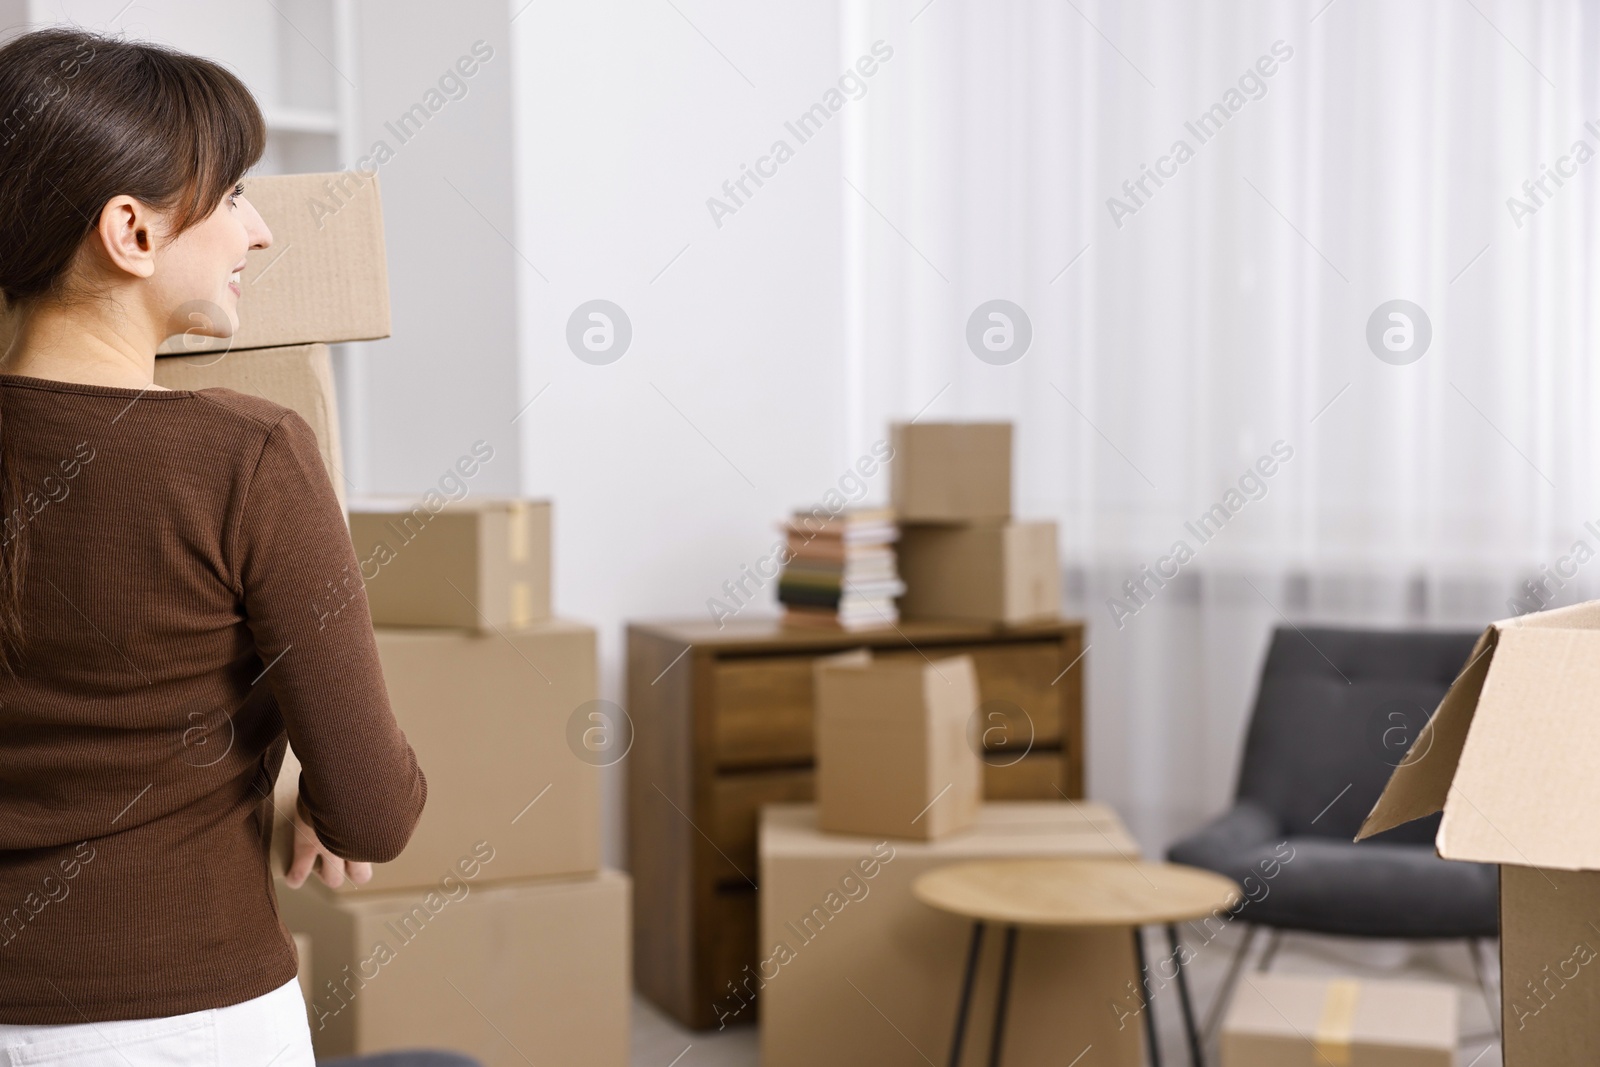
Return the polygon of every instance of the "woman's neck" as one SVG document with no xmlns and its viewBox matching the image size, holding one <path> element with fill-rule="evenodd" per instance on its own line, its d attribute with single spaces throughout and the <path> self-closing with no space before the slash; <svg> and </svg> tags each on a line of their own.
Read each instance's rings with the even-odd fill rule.
<svg viewBox="0 0 1600 1067">
<path fill-rule="evenodd" d="M 23 317 L 12 344 L 0 367 L 6 373 L 58 381 L 140 389 L 153 385 L 155 353 L 162 338 L 152 337 L 155 331 L 129 317 L 113 315 L 107 302 L 87 307 L 47 305 L 34 308 Z"/>
</svg>

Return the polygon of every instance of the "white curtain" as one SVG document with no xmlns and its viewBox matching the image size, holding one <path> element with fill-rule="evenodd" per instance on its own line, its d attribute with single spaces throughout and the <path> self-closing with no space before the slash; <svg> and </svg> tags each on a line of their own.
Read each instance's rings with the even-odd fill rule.
<svg viewBox="0 0 1600 1067">
<path fill-rule="evenodd" d="M 1016 511 L 1059 521 L 1071 609 L 1086 618 L 1090 794 L 1116 804 L 1152 852 L 1222 809 L 1231 795 L 1249 702 L 1270 628 L 1287 622 L 1473 629 L 1515 612 L 1509 601 L 1565 603 L 1600 593 L 1600 544 L 1597 420 L 1595 228 L 1600 142 L 1594 5 L 1526 0 L 1103 2 L 1092 0 L 846 0 L 841 57 L 850 64 L 881 38 L 894 53 L 844 112 L 850 430 L 863 449 L 891 418 L 1016 420 Z M 977 359 L 964 336 L 974 308 L 998 297 L 1023 308 L 1034 335 L 1023 357 L 1003 366 Z M 1368 344 L 1368 318 L 1393 299 L 1421 306 L 1432 343 L 1411 363 L 1422 322 L 1410 313 L 1413 349 L 1381 361 Z M 1148 564 L 1176 577 L 1129 599 L 1123 586 Z M 1228 521 L 1207 541 L 1185 526 L 1220 503 Z M 1281 441 L 1271 477 L 1245 477 Z M 1523 582 L 1551 574 L 1540 601 L 1527 600 Z M 1193 156 L 1166 159 L 1183 140 Z M 1169 557 L 1181 539 L 1193 558 Z"/>
</svg>

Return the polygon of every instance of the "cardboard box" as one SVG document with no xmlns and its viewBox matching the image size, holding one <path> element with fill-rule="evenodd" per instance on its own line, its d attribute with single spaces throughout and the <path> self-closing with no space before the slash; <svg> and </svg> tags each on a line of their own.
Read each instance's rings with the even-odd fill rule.
<svg viewBox="0 0 1600 1067">
<path fill-rule="evenodd" d="M 1221 1067 L 1326 1067 L 1329 1063 L 1346 1067 L 1453 1067 L 1458 1039 L 1458 994 L 1453 987 L 1436 983 L 1373 981 L 1260 973 L 1245 975 L 1236 990 L 1221 1033 Z"/>
<path fill-rule="evenodd" d="M 716 1008 L 729 1025 L 750 1016 L 743 1003 L 760 1004 L 762 1067 L 920 1067 L 946 1061 L 956 1015 L 971 924 L 916 902 L 910 888 L 920 874 L 951 863 L 992 858 L 1137 857 L 1138 849 L 1112 811 L 1100 804 L 1037 801 L 986 803 L 971 831 L 935 842 L 881 842 L 880 838 L 833 835 L 818 830 L 812 805 L 772 805 L 763 809 L 760 848 L 761 960 Z M 1134 1013 L 1138 974 L 1130 932 L 1121 928 L 1061 932 L 1026 929 L 1019 936 L 1004 1043 L 1005 1064 L 1069 1064 L 1089 1045 L 1094 1049 L 1077 1067 L 1143 1067 L 1142 1018 Z M 985 940 L 962 1062 L 987 1063 L 1002 937 L 992 927 Z M 1176 997 L 1170 988 L 1159 992 L 1157 1011 L 1176 1019 Z M 878 859 L 874 848 L 893 854 L 864 878 L 860 861 Z"/>
<path fill-rule="evenodd" d="M 232 338 L 213 338 L 194 333 L 174 335 L 159 348 L 159 354 L 188 354 L 374 339 L 390 336 L 390 304 L 380 192 L 376 177 L 349 172 L 251 177 L 245 179 L 245 195 L 273 232 L 272 247 L 248 253 L 238 304 L 239 328 Z M 16 329 L 12 313 L 0 303 L 0 353 L 6 350 Z M 191 316 L 197 324 L 211 322 L 221 311 L 198 306 Z"/>
<path fill-rule="evenodd" d="M 1600 600 L 1496 622 L 1482 634 L 1472 655 L 1390 781 L 1361 828 L 1358 839 L 1443 810 L 1435 845 L 1442 858 L 1501 864 L 1500 887 L 1503 1045 L 1505 1067 L 1544 1067 L 1549 1064 L 1600 1062 L 1600 979 L 1583 972 L 1600 969 L 1600 930 L 1592 920 L 1600 911 L 1600 841 L 1595 814 L 1600 805 L 1600 716 L 1595 713 L 1600 684 Z"/>
<path fill-rule="evenodd" d="M 277 885 L 284 922 L 292 930 L 308 933 L 316 945 L 310 1027 L 317 1058 L 422 1048 L 447 1049 L 471 1055 L 489 1067 L 525 1067 L 529 1063 L 585 1067 L 624 1067 L 628 1063 L 631 991 L 629 881 L 625 875 L 608 871 L 585 879 L 527 881 L 489 885 L 461 876 L 431 889 L 347 899 L 312 886 L 293 891 Z"/>
<path fill-rule="evenodd" d="M 815 666 L 816 791 L 821 826 L 827 831 L 929 840 L 945 837 L 974 823 L 982 795 L 982 764 L 978 752 L 968 744 L 968 724 L 978 704 L 975 670 L 970 656 L 959 656 L 940 660 L 876 659 L 865 649 L 817 660 Z"/>
<path fill-rule="evenodd" d="M 384 560 L 365 585 L 375 626 L 459 627 L 476 630 L 526 626 L 550 618 L 551 540 L 551 507 L 548 501 L 471 498 L 431 511 L 425 502 L 358 501 L 350 514 L 351 533 L 360 559 Z"/>
<path fill-rule="evenodd" d="M 1060 617 L 1061 582 L 1056 523 L 1035 521 L 952 525 L 902 525 L 897 564 L 907 591 L 900 600 L 900 616 L 905 619 L 967 619 L 1010 624 Z"/>
<path fill-rule="evenodd" d="M 896 423 L 890 428 L 893 459 L 890 466 L 892 506 L 900 522 L 960 522 L 978 520 L 1002 520 L 1011 517 L 1012 426 L 1008 423 Z"/>
<path fill-rule="evenodd" d="M 232 338 L 216 339 L 187 334 L 169 338 L 159 351 L 167 355 L 375 339 L 390 336 L 390 305 L 380 190 L 376 176 L 346 172 L 254 177 L 245 179 L 245 194 L 274 234 L 271 248 L 248 253 L 239 302 L 239 329 Z"/>
<path fill-rule="evenodd" d="M 295 410 L 315 431 L 320 452 L 342 507 L 346 505 L 346 490 L 337 402 L 329 349 L 320 343 L 249 352 L 162 358 L 156 359 L 154 383 L 176 391 L 220 387 L 266 399 Z"/>
<path fill-rule="evenodd" d="M 336 892 L 351 895 L 430 886 L 470 857 L 481 840 L 492 841 L 496 858 L 483 865 L 482 879 L 492 881 L 591 874 L 600 867 L 600 766 L 579 756 L 571 746 L 573 721 L 580 718 L 579 735 L 590 723 L 586 709 L 598 696 L 595 630 L 579 623 L 555 621 L 527 629 L 487 635 L 451 630 L 377 630 L 378 646 L 391 705 L 429 783 L 423 816 L 403 854 L 392 863 L 375 865 L 373 878 L 363 887 L 347 882 Z M 286 760 L 277 785 L 274 848 L 281 872 L 292 844 L 291 815 L 298 774 Z"/>
</svg>

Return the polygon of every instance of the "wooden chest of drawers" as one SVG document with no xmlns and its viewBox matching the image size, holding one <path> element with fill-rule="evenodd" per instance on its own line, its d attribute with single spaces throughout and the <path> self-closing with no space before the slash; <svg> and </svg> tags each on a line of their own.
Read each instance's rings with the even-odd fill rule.
<svg viewBox="0 0 1600 1067">
<path fill-rule="evenodd" d="M 992 799 L 1078 799 L 1083 796 L 1082 623 L 1062 622 L 1002 628 L 967 623 L 907 622 L 894 629 L 855 633 L 789 628 L 769 620 L 731 620 L 721 629 L 708 622 L 632 624 L 627 640 L 628 708 L 635 735 L 629 756 L 629 850 L 634 889 L 634 967 L 638 989 L 685 1025 L 699 1029 L 714 1025 L 713 1006 L 748 964 L 758 959 L 756 829 L 762 804 L 812 800 L 813 775 L 812 662 L 818 657 L 865 646 L 884 657 L 972 656 L 977 670 L 980 705 L 974 712 L 973 736 L 985 746 L 985 795 Z"/>
</svg>

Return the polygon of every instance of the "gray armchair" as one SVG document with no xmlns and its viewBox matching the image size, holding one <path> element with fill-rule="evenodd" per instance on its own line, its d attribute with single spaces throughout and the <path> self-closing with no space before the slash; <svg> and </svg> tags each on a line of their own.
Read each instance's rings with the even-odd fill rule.
<svg viewBox="0 0 1600 1067">
<path fill-rule="evenodd" d="M 1470 655 L 1479 633 L 1400 632 L 1281 627 L 1274 631 L 1249 727 L 1234 806 L 1198 832 L 1168 849 L 1169 859 L 1221 873 L 1265 891 L 1237 912 L 1237 920 L 1250 924 L 1206 1025 L 1212 1031 L 1256 935 L 1264 927 L 1272 932 L 1259 969 L 1269 966 L 1284 931 L 1396 939 L 1467 939 L 1487 997 L 1489 993 L 1481 950 L 1498 932 L 1498 876 L 1494 866 L 1443 861 L 1433 851 L 1439 816 L 1410 823 L 1356 846 L 1352 839 L 1392 773 Z"/>
</svg>

